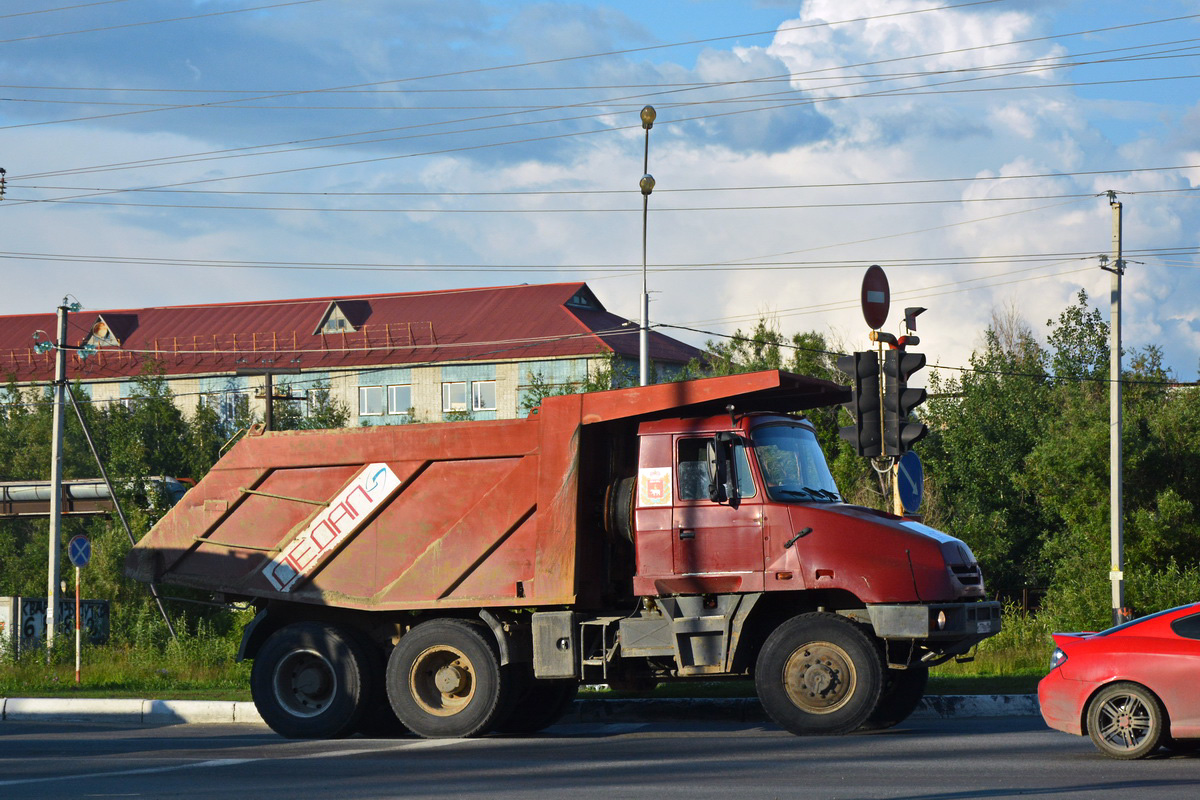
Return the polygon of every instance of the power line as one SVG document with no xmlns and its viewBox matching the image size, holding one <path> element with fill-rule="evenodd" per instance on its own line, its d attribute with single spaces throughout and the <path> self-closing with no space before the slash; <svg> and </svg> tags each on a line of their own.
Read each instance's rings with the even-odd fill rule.
<svg viewBox="0 0 1200 800">
<path fill-rule="evenodd" d="M 844 24 L 905 16 L 996 3 L 1002 0 L 971 0 L 970 2 L 895 12 L 836 21 L 826 21 L 748 33 L 728 35 L 695 40 L 573 56 L 569 56 L 503 65 L 467 69 L 441 73 L 315 89 L 287 91 L 273 94 L 196 104 L 185 108 L 240 103 L 245 99 L 261 100 L 332 91 L 340 91 L 424 80 L 471 75 L 537 66 L 680 47 L 777 33 L 783 31 L 828 27 Z M 137 114 L 154 113 L 160 109 L 151 109 L 104 116 L 124 116 Z M 320 0 L 298 0 L 298 2 L 317 2 Z M 64 120 L 66 122 L 83 120 Z"/>
<path fill-rule="evenodd" d="M 118 24 L 99 27 L 26 36 L 0 40 L 0 44 L 6 44 L 98 32 L 105 32 L 114 30 L 176 22 L 202 19 L 290 6 L 322 2 L 324 0 L 286 0 L 288 1 L 266 5 L 169 18 Z M 100 5 L 104 3 L 93 3 L 85 5 Z M 75 6 L 70 8 L 79 8 L 85 6 Z"/>
<path fill-rule="evenodd" d="M 118 3 L 129 1 L 127 0 L 98 0 L 95 2 L 91 2 L 62 7 L 29 11 L 0 14 L 0 19 L 7 19 L 25 16 L 30 16 L 63 11 L 74 10 Z"/>
<path fill-rule="evenodd" d="M 408 213 L 431 214 L 511 214 L 615 213 L 624 214 L 637 213 L 637 209 L 620 207 L 616 208 L 457 208 L 435 207 L 395 208 L 366 208 L 192 204 L 144 203 L 121 201 L 22 198 L 12 197 L 15 203 L 42 203 L 66 205 L 94 205 L 101 206 L 176 209 L 282 212 L 286 211 L 336 213 Z M 1095 192 L 1069 194 L 883 201 L 865 202 L 829 202 L 793 204 L 724 206 L 656 207 L 656 213 L 684 212 L 718 212 L 842 208 L 896 207 L 951 204 L 962 205 L 983 203 L 1086 198 L 1101 196 Z M 1118 194 L 1167 194 L 1200 192 L 1200 186 L 1175 189 L 1145 190 L 1134 192 L 1118 192 Z"/>
<path fill-rule="evenodd" d="M 111 264 L 227 269 L 254 269 L 406 272 L 411 271 L 445 271 L 512 272 L 521 270 L 567 272 L 602 270 L 641 271 L 640 263 L 575 263 L 553 264 L 510 263 L 498 264 L 463 264 L 459 263 L 413 264 L 374 262 L 244 261 L 91 254 L 77 254 L 0 251 L 0 259 L 70 263 Z M 1046 262 L 1095 257 L 1095 252 L 1030 253 L 969 256 L 934 256 L 899 258 L 876 258 L 868 260 L 831 260 L 768 262 L 728 262 L 651 263 L 648 267 L 657 272 L 682 271 L 725 271 L 739 266 L 747 270 L 860 269 L 871 263 L 883 263 L 892 268 L 978 266 L 1001 262 L 1019 263 Z M 1181 247 L 1126 250 L 1128 258 L 1154 258 L 1174 256 L 1200 255 L 1200 247 Z"/>
<path fill-rule="evenodd" d="M 1102 170 L 1085 170 L 1005 175 L 826 183 L 726 186 L 662 188 L 655 186 L 655 193 L 685 193 L 794 190 L 799 189 L 861 188 L 895 186 L 911 186 L 950 183 L 979 183 L 1036 179 L 1123 174 L 1200 169 L 1200 163 L 1174 166 L 1142 167 Z M 286 191 L 164 188 L 130 188 L 120 190 L 129 193 L 252 196 L 347 197 L 450 197 L 604 195 L 637 193 L 636 189 L 514 190 L 492 191 L 365 191 L 357 192 L 321 191 Z M 63 191 L 108 192 L 112 189 L 105 187 L 68 186 L 28 184 L 20 187 L 26 189 Z"/>
<path fill-rule="evenodd" d="M 362 136 L 392 130 L 403 130 L 415 126 L 405 126 L 400 128 L 384 129 L 380 131 L 366 131 L 329 137 L 323 137 L 295 142 L 278 143 L 238 148 L 221 151 L 211 151 L 207 153 L 201 153 L 156 159 L 149 159 L 137 162 L 127 162 L 123 164 L 110 165 L 72 170 L 63 170 L 23 176 L 23 178 L 44 177 L 51 175 L 74 174 L 80 174 L 88 172 L 106 171 L 110 169 L 123 168 L 134 168 L 146 165 L 163 165 L 209 160 L 208 156 L 230 153 L 241 153 L 241 155 L 231 155 L 227 157 L 244 157 L 248 155 L 259 155 L 292 152 L 311 148 L 293 148 L 289 150 L 272 150 L 266 153 L 242 153 L 240 151 L 251 150 L 261 150 L 267 148 L 278 148 L 292 144 L 325 140 L 333 138 L 344 138 L 352 136 Z M 983 45 L 960 49 L 912 56 L 906 56 L 861 64 L 852 66 L 867 66 L 934 56 L 960 53 L 996 47 L 1002 47 L 1033 42 L 1105 32 L 1135 27 L 1165 23 L 1193 17 L 1200 15 L 1190 15 L 1188 16 L 1142 22 L 1084 31 L 1061 34 L 1045 37 L 1037 37 L 1029 39 Z M 320 169 L 338 166 L 344 166 L 387 159 L 385 158 L 325 165 L 321 166 L 302 168 L 298 170 L 287 170 L 243 176 L 233 176 L 218 180 L 227 180 L 236 177 L 261 177 L 262 175 L 279 174 L 286 172 L 303 171 L 311 169 Z M 462 149 L 476 149 L 483 147 L 498 146 L 508 144 L 515 144 L 546 140 L 560 137 L 552 136 L 498 143 L 490 145 L 479 145 Z M 675 123 L 757 111 L 763 109 L 751 109 L 704 116 L 697 116 L 674 121 Z M 546 124 L 551 122 L 587 119 L 602 116 L 608 116 L 608 114 L 596 114 L 557 120 L 535 121 L 521 124 Z M 482 130 L 493 130 L 499 127 L 513 127 L 518 125 L 510 124 L 499 126 L 494 126 L 486 128 L 443 132 L 437 135 L 449 135 L 453 133 L 459 133 L 478 132 Z M 638 126 L 626 126 L 613 128 L 605 128 L 562 135 L 580 135 L 584 133 L 593 133 L 608 132 L 614 130 L 622 130 L 626 127 L 632 128 Z M 344 146 L 356 144 L 374 143 L 412 137 L 394 137 L 386 140 L 371 140 L 364 142 L 343 143 L 339 145 L 323 145 L 316 148 L 335 146 Z M 429 155 L 447 152 L 453 152 L 457 150 L 449 150 L 445 151 L 434 151 L 430 153 L 404 154 L 390 157 L 395 158 L 412 157 L 418 155 Z M 411 78 L 387 81 L 370 84 L 362 84 L 358 86 L 374 86 L 389 83 L 401 82 L 411 80 L 419 80 L 423 78 Z M 289 96 L 314 92 L 320 92 L 326 90 L 306 90 L 280 94 L 274 96 Z M 455 120 L 436 123 L 427 123 L 422 126 L 454 124 L 458 122 L 472 121 L 470 118 L 466 120 Z M 817 70 L 813 70 L 808 73 L 800 73 L 805 75 L 829 71 L 835 69 L 847 69 L 851 67 L 833 67 Z M 746 81 L 733 81 L 709 85 L 713 86 L 728 85 L 742 83 L 751 83 L 759 79 L 751 79 Z M 789 105 L 803 105 L 818 102 L 814 100 L 805 100 L 792 103 Z M 797 27 L 801 28 L 814 27 L 819 27 L 826 24 L 841 24 L 839 23 L 822 23 Z M 577 107 L 585 104 L 574 104 L 565 106 L 547 107 L 548 109 Z M 856 96 L 835 98 L 820 98 L 821 103 L 834 99 L 849 99 Z M 467 73 L 444 73 L 443 75 L 431 76 L 426 77 L 443 77 L 447 75 L 458 75 Z M 510 67 L 496 67 L 494 68 L 481 68 L 482 72 L 496 69 L 506 69 Z M 948 6 L 935 9 L 925 9 L 921 11 L 936 10 L 943 10 L 947 8 L 954 8 L 958 6 Z M 570 60 L 576 58 L 588 58 L 596 56 L 579 56 L 556 60 Z M 886 96 L 888 93 L 876 93 L 862 96 Z M 214 105 L 213 103 L 184 107 L 196 107 Z M 241 102 L 236 100 L 220 101 L 220 103 Z M 538 64 L 546 62 L 528 62 L 532 64 Z M 878 17 L 867 17 L 862 19 L 874 19 Z M 427 134 L 417 135 L 417 139 Z M 481 70 L 469 70 L 468 73 Z M 523 64 L 514 66 L 525 66 L 529 64 Z M 630 51 L 615 51 L 619 53 Z M 614 53 L 609 53 L 600 55 L 610 55 Z M 674 45 L 662 45 L 665 47 Z M 262 98 L 249 98 L 253 99 L 264 99 Z M 144 113 L 142 112 L 129 112 L 133 113 Z M 885 17 L 893 15 L 882 15 Z M 987 0 L 991 2 L 996 0 Z"/>
<path fill-rule="evenodd" d="M 1045 57 L 998 64 L 946 69 L 853 75 L 853 80 L 841 75 L 816 76 L 805 73 L 791 73 L 732 81 L 597 86 L 549 87 L 542 91 L 594 91 L 604 88 L 668 90 L 616 98 L 592 99 L 571 104 L 499 105 L 357 105 L 252 105 L 244 103 L 201 106 L 221 110 L 269 110 L 273 111 L 328 110 L 372 111 L 393 113 L 438 110 L 501 110 L 517 113 L 552 110 L 575 107 L 637 108 L 645 98 L 668 93 L 771 83 L 791 83 L 796 80 L 821 81 L 849 81 L 839 85 L 815 87 L 824 89 L 953 74 L 986 72 L 1003 73 L 1000 77 L 1087 66 L 1197 57 L 1196 46 L 1090 60 L 1079 60 L 1085 56 L 1111 54 L 1197 41 L 1197 38 L 1170 42 L 1139 45 L 1061 56 L 1054 62 Z M 3 102 L 56 105 L 108 106 L 164 110 L 197 108 L 195 103 L 155 103 L 91 99 L 58 99 L 34 97 L 4 97 Z M 0 88 L 61 91 L 88 91 L 112 93 L 141 92 L 201 92 L 209 94 L 248 93 L 248 90 L 136 89 L 65 87 L 29 87 L 8 85 Z M 811 87 L 796 86 L 782 92 L 705 100 L 706 103 L 762 102 L 775 95 L 794 95 Z M 375 93 L 444 92 L 462 91 L 500 93 L 529 90 L 495 87 L 470 89 L 382 90 L 356 90 Z M 695 104 L 689 101 L 675 103 L 659 101 L 660 107 L 671 108 Z M 68 120 L 48 120 L 37 124 L 57 124 Z"/>
</svg>

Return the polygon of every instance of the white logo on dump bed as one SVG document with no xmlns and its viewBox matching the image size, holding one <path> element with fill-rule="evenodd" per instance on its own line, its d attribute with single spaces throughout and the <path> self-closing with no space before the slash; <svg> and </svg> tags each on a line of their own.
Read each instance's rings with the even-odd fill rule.
<svg viewBox="0 0 1200 800">
<path fill-rule="evenodd" d="M 398 491 L 400 484 L 398 477 L 385 463 L 370 464 L 315 517 L 307 527 L 265 565 L 264 574 L 277 591 L 290 592 L 301 578 L 310 573 L 345 540 L 363 526 L 373 511 Z"/>
</svg>

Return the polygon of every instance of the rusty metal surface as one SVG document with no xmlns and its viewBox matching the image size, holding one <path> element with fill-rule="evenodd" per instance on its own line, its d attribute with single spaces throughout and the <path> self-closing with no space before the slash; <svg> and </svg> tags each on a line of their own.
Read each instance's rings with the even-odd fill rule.
<svg viewBox="0 0 1200 800">
<path fill-rule="evenodd" d="M 758 411 L 795 411 L 847 402 L 850 398 L 850 389 L 832 382 L 776 370 L 771 370 L 690 381 L 682 381 L 635 388 L 592 393 L 583 396 L 583 423 L 588 424 L 623 418 L 658 414 L 683 415 L 703 415 L 724 412 L 726 405 L 732 404 L 737 412 Z"/>
<path fill-rule="evenodd" d="M 726 402 L 760 404 L 791 396 L 793 404 L 837 395 L 843 387 L 779 372 L 767 372 L 590 394 L 547 398 L 538 414 L 527 419 L 258 434 L 242 439 L 131 552 L 126 571 L 135 578 L 180 584 L 241 596 L 275 598 L 364 609 L 408 609 L 572 604 L 580 592 L 580 571 L 593 570 L 587 538 L 603 534 L 580 525 L 581 462 L 592 455 L 581 451 L 583 424 L 620 423 L 606 432 L 633 430 L 623 421 Z M 331 515 L 325 505 L 362 478 L 369 467 L 395 476 L 399 486 L 375 505 L 352 504 Z M 323 539 L 293 566 L 302 572 L 293 582 L 273 571 L 320 520 Z M 662 555 L 667 565 L 674 559 L 668 543 Z M 652 527 L 639 510 L 639 528 Z M 593 480 L 606 480 L 601 471 L 592 470 Z M 663 528 L 670 531 L 669 508 Z"/>
</svg>

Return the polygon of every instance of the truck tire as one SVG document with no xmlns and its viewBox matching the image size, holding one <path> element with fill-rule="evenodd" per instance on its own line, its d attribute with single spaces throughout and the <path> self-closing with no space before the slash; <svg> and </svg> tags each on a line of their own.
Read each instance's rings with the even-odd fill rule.
<svg viewBox="0 0 1200 800">
<path fill-rule="evenodd" d="M 828 735 L 849 733 L 865 723 L 877 706 L 883 689 L 884 666 L 876 644 L 853 622 L 829 613 L 810 613 L 793 617 L 771 633 L 758 655 L 755 671 L 756 689 L 765 711 L 780 726 L 796 735 Z"/>
<path fill-rule="evenodd" d="M 280 735 L 289 738 L 341 738 L 353 732 L 366 711 L 372 685 L 382 681 L 378 665 L 356 635 L 331 625 L 312 622 L 290 624 L 274 633 L 264 643 L 254 660 L 251 675 L 252 697 L 263 720 Z"/>
<path fill-rule="evenodd" d="M 512 675 L 502 670 L 496 644 L 487 628 L 478 623 L 454 619 L 439 619 L 422 623 L 400 638 L 388 661 L 386 679 L 388 697 L 398 719 L 412 732 L 425 738 L 470 737 L 485 734 L 510 710 L 514 679 Z"/>
<path fill-rule="evenodd" d="M 359 641 L 372 660 L 374 668 L 372 674 L 375 678 L 368 687 L 364 712 L 354 731 L 366 738 L 398 738 L 408 733 L 407 728 L 398 720 L 388 700 L 385 677 L 386 671 L 387 655 L 364 634 L 360 634 Z"/>
<path fill-rule="evenodd" d="M 928 681 L 928 668 L 915 666 L 904 669 L 888 669 L 886 683 L 876 708 L 859 730 L 880 730 L 892 727 L 902 722 L 910 716 L 923 698 Z"/>
<path fill-rule="evenodd" d="M 524 665 L 511 665 L 521 670 L 516 701 L 507 717 L 494 726 L 494 731 L 501 734 L 524 735 L 535 733 L 556 723 L 564 714 L 577 695 L 578 685 L 575 680 L 552 680 L 535 678 L 530 668 Z"/>
</svg>

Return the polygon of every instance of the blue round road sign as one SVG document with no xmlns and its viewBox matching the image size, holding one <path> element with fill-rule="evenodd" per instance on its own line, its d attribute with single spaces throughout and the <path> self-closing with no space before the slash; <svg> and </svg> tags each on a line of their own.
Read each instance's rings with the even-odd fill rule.
<svg viewBox="0 0 1200 800">
<path fill-rule="evenodd" d="M 923 492 L 923 469 L 918 456 L 914 451 L 906 451 L 900 459 L 897 469 L 896 477 L 898 492 L 902 505 L 906 513 L 913 514 L 917 512 L 921 503 Z"/>
<path fill-rule="evenodd" d="M 90 541 L 85 535 L 76 535 L 68 542 L 68 555 L 71 562 L 74 566 L 81 568 L 87 565 L 90 560 L 92 550 Z"/>
</svg>

